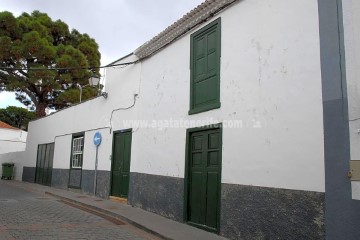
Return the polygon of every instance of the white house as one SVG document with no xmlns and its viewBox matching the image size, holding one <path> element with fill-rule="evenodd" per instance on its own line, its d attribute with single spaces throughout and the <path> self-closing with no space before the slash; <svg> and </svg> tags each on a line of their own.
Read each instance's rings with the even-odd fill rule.
<svg viewBox="0 0 360 240">
<path fill-rule="evenodd" d="M 22 180 L 64 188 L 76 188 L 88 193 L 106 198 L 110 196 L 125 198 L 131 205 L 234 239 L 360 239 L 358 227 L 360 222 L 359 143 L 360 115 L 358 77 L 359 73 L 360 40 L 359 19 L 360 4 L 350 0 L 270 0 L 207 0 L 130 54 L 109 65 L 106 72 L 106 90 L 109 98 L 99 97 L 30 123 Z M 101 134 L 101 144 L 96 148 L 94 138 L 96 132 Z"/>
<path fill-rule="evenodd" d="M 26 145 L 27 132 L 23 131 L 20 129 L 11 126 L 1 121 L 0 122 L 0 164 L 5 163 L 13 163 L 15 164 L 13 172 L 15 180 L 21 180 L 22 178 L 23 165 L 24 153 Z M 1 172 L 2 175 L 2 169 Z"/>
<path fill-rule="evenodd" d="M 1 121 L 0 122 L 0 154 L 11 152 L 24 151 L 26 146 L 26 144 L 27 132 L 21 130 L 11 126 Z"/>
</svg>

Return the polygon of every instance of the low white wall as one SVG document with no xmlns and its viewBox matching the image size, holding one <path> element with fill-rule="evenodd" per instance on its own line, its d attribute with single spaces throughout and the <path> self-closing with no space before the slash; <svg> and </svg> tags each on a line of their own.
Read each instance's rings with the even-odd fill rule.
<svg viewBox="0 0 360 240">
<path fill-rule="evenodd" d="M 93 142 L 93 136 L 98 130 L 102 135 L 102 142 L 99 147 L 98 158 L 99 158 L 98 169 L 110 171 L 111 161 L 110 162 L 112 147 L 112 133 L 110 130 L 114 131 L 124 128 L 122 119 L 136 119 L 137 104 L 132 109 L 124 110 L 134 104 L 134 95 L 139 93 L 139 87 L 141 80 L 140 76 L 141 64 L 136 64 L 121 68 L 110 68 L 110 75 L 111 81 L 107 86 L 108 98 L 99 97 L 82 103 L 55 113 L 49 116 L 30 122 L 26 150 L 28 158 L 26 159 L 25 166 L 32 167 L 36 166 L 37 149 L 39 144 L 55 143 L 53 167 L 60 169 L 69 169 L 70 165 L 71 145 L 72 135 L 76 133 L 85 133 L 84 146 L 83 169 L 94 169 L 96 154 L 96 148 Z M 138 59 L 132 55 L 122 60 L 122 62 L 129 62 Z"/>
<path fill-rule="evenodd" d="M 0 154 L 13 152 L 24 151 L 25 151 L 26 147 L 26 142 L 12 141 L 1 141 L 0 139 Z"/>
<path fill-rule="evenodd" d="M 0 128 L 0 154 L 11 152 L 24 151 L 26 147 L 26 144 L 27 132 L 23 131 L 19 129 L 12 129 Z"/>
<path fill-rule="evenodd" d="M 25 151 L 21 151 L 19 152 L 14 152 L 10 153 L 0 154 L 0 164 L 5 163 L 13 163 L 15 164 L 14 169 L 14 174 L 15 180 L 19 180 L 20 181 L 22 180 L 22 176 L 26 153 Z M 2 165 L 1 167 L 1 175 L 2 173 Z"/>
</svg>

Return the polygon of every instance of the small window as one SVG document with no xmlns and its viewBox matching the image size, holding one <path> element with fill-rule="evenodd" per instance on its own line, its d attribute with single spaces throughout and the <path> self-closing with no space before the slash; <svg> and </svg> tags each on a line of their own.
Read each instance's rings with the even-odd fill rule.
<svg viewBox="0 0 360 240">
<path fill-rule="evenodd" d="M 84 143 L 84 137 L 82 136 L 78 137 L 74 137 L 73 139 L 72 146 L 72 152 L 71 167 L 74 168 L 81 168 L 82 166 L 83 155 Z"/>
<path fill-rule="evenodd" d="M 217 108 L 220 108 L 220 75 L 221 37 L 220 18 L 219 18 L 191 35 L 191 65 L 190 70 L 191 74 L 190 97 L 190 107 L 189 114 L 193 114 L 206 111 Z"/>
</svg>

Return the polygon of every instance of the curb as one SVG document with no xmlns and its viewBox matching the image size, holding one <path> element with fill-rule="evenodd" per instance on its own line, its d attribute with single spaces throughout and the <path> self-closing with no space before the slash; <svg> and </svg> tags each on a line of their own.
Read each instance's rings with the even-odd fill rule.
<svg viewBox="0 0 360 240">
<path fill-rule="evenodd" d="M 155 236 L 165 240 L 173 240 L 173 239 L 163 235 L 147 227 L 132 220 L 128 218 L 110 211 L 91 205 L 80 202 L 70 198 L 65 197 L 46 191 L 45 190 L 45 194 L 55 197 L 59 199 L 63 200 L 82 206 L 92 209 L 101 213 L 107 215 L 116 219 L 119 219 L 142 230 L 151 234 L 155 235 Z"/>
</svg>

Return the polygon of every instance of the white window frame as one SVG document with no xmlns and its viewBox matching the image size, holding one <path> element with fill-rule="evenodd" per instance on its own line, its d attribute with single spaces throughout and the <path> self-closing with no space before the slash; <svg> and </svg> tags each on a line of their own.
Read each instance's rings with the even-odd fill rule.
<svg viewBox="0 0 360 240">
<path fill-rule="evenodd" d="M 84 136 L 80 136 L 78 137 L 74 137 L 72 143 L 72 152 L 71 163 L 71 167 L 76 169 L 80 169 L 82 168 L 84 143 Z"/>
</svg>

